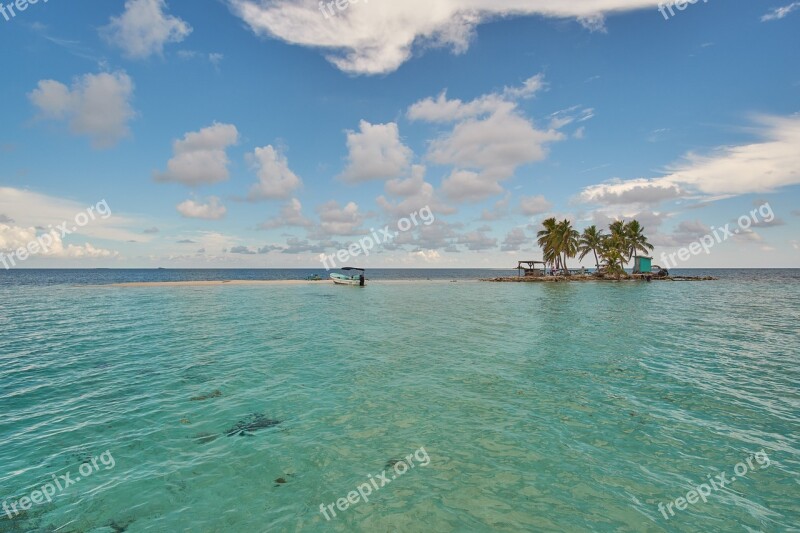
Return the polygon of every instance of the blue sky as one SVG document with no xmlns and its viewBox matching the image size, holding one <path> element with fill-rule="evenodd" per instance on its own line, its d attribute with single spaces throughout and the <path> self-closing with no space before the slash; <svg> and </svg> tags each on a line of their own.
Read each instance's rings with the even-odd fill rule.
<svg viewBox="0 0 800 533">
<path fill-rule="evenodd" d="M 368 267 L 511 267 L 517 259 L 540 258 L 534 235 L 546 216 L 569 217 L 578 229 L 620 218 L 641 220 L 660 258 L 767 204 L 753 226 L 680 264 L 689 267 L 800 267 L 800 1 L 708 0 L 667 11 L 651 0 L 590 0 L 569 3 L 541 0 L 364 0 L 324 15 L 315 1 L 178 0 L 41 0 L 21 11 L 0 0 L 0 70 L 0 252 L 10 253 L 103 200 L 113 212 L 57 237 L 52 249 L 19 262 L 20 267 L 320 267 L 320 253 L 329 254 L 428 205 L 437 221 L 418 225 L 355 262 Z"/>
</svg>

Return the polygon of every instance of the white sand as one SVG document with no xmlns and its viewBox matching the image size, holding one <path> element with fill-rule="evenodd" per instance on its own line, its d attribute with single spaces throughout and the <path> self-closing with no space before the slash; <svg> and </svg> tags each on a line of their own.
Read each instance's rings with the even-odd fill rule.
<svg viewBox="0 0 800 533">
<path fill-rule="evenodd" d="M 277 286 L 306 285 L 323 285 L 334 286 L 331 280 L 312 281 L 306 280 L 225 280 L 223 281 L 190 281 L 168 282 L 136 282 L 102 285 L 97 287 L 121 287 L 134 288 L 138 287 L 142 288 L 147 287 L 198 287 L 232 285 L 230 286 L 255 285 Z M 376 284 L 409 284 L 432 283 L 451 283 L 451 280 L 367 280 L 367 285 Z M 458 280 L 458 283 L 467 283 L 476 281 L 478 280 Z"/>
</svg>

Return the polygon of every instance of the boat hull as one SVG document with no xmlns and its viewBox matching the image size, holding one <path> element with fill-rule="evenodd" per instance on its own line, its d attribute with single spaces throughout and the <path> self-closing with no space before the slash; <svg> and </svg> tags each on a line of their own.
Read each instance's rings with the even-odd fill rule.
<svg viewBox="0 0 800 533">
<path fill-rule="evenodd" d="M 330 277 L 334 283 L 340 285 L 359 286 L 361 282 L 359 278 L 354 278 L 346 276 L 339 274 L 331 274 Z"/>
</svg>

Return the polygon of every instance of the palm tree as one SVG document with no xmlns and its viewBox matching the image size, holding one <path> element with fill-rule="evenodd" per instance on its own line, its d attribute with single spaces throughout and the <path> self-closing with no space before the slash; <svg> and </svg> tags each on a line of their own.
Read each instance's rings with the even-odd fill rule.
<svg viewBox="0 0 800 533">
<path fill-rule="evenodd" d="M 569 273 L 567 265 L 567 259 L 577 256 L 580 233 L 573 228 L 571 223 L 567 218 L 556 225 L 556 251 L 559 255 L 563 255 L 563 270 L 566 276 Z"/>
<path fill-rule="evenodd" d="M 625 273 L 623 264 L 625 260 L 626 247 L 626 243 L 619 234 L 605 235 L 601 245 L 601 255 L 605 261 L 607 266 L 607 272 L 616 275 L 617 279 Z"/>
<path fill-rule="evenodd" d="M 628 256 L 631 247 L 629 241 L 628 234 L 626 230 L 626 225 L 624 220 L 616 220 L 609 225 L 610 235 L 614 243 L 614 247 L 619 249 L 622 253 L 622 260 L 620 264 L 624 267 L 624 264 L 630 261 L 630 256 Z"/>
<path fill-rule="evenodd" d="M 644 253 L 652 252 L 654 250 L 654 246 L 650 244 L 646 236 L 643 234 L 644 230 L 638 221 L 634 219 L 624 226 L 624 232 L 627 239 L 627 243 L 629 247 L 628 260 L 638 257 L 638 252 L 640 251 Z"/>
<path fill-rule="evenodd" d="M 579 259 L 583 260 L 585 256 L 592 252 L 594 255 L 597 269 L 599 270 L 600 265 L 598 253 L 601 249 L 603 240 L 605 236 L 602 230 L 597 229 L 596 225 L 593 225 L 585 229 L 579 240 L 578 250 L 580 253 Z"/>
<path fill-rule="evenodd" d="M 560 257 L 557 248 L 556 238 L 557 234 L 557 221 L 553 216 L 543 221 L 543 227 L 545 228 L 537 233 L 537 242 L 543 253 L 543 260 L 547 263 L 552 263 L 557 268 L 559 267 Z"/>
</svg>

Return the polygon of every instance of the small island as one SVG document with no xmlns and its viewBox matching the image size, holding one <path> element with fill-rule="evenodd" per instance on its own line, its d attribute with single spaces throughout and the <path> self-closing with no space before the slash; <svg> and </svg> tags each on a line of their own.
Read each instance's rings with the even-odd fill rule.
<svg viewBox="0 0 800 533">
<path fill-rule="evenodd" d="M 552 217 L 543 221 L 543 229 L 537 233 L 537 242 L 543 253 L 543 260 L 518 260 L 517 276 L 484 279 L 480 281 L 499 282 L 625 281 L 705 281 L 718 279 L 710 276 L 701 277 L 671 276 L 666 268 L 652 264 L 652 257 L 645 255 L 653 251 L 654 247 L 644 234 L 644 229 L 636 219 L 626 222 L 621 220 L 611 223 L 607 233 L 593 225 L 584 229 L 583 233 L 579 233 L 568 219 L 559 222 L 556 218 Z M 589 273 L 583 266 L 579 269 L 569 269 L 567 260 L 577 256 L 580 261 L 590 254 L 594 256 L 596 269 Z M 634 266 L 629 273 L 625 266 L 632 262 Z"/>
</svg>

